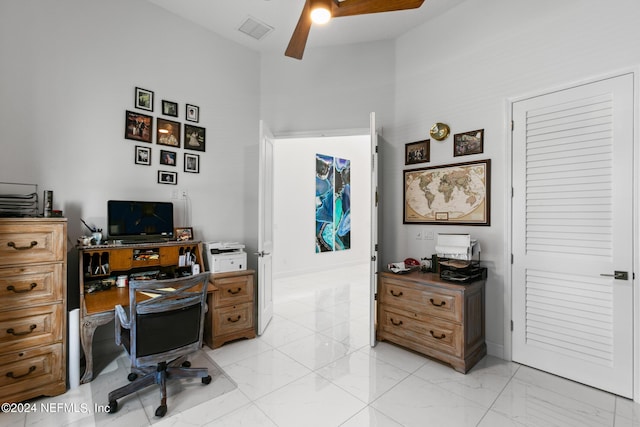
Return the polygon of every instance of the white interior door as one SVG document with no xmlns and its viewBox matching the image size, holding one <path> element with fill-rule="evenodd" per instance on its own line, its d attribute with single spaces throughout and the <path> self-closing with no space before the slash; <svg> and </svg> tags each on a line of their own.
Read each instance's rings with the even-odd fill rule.
<svg viewBox="0 0 640 427">
<path fill-rule="evenodd" d="M 370 115 L 371 154 L 372 158 L 371 171 L 371 241 L 370 282 L 370 343 L 371 347 L 376 346 L 376 300 L 377 286 L 378 256 L 378 194 L 378 146 L 376 126 L 375 114 L 373 111 Z"/>
<path fill-rule="evenodd" d="M 522 100 L 513 104 L 513 192 L 512 233 L 513 263 L 512 268 L 513 360 L 549 372 L 623 396 L 633 397 L 633 228 L 634 185 L 633 170 L 634 95 L 633 74 L 626 74 Z"/>
<path fill-rule="evenodd" d="M 272 266 L 273 244 L 273 185 L 274 137 L 265 122 L 260 120 L 260 138 L 259 147 L 260 151 L 259 162 L 259 199 L 258 220 L 259 224 L 258 249 L 258 315 L 258 334 L 262 335 L 273 316 L 273 287 Z"/>
</svg>

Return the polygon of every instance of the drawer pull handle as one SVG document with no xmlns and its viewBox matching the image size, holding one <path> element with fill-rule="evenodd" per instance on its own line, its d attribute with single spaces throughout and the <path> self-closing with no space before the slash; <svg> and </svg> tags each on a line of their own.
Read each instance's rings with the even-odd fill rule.
<svg viewBox="0 0 640 427">
<path fill-rule="evenodd" d="M 227 321 L 234 323 L 238 322 L 241 318 L 241 315 L 237 315 L 237 318 L 235 320 L 230 317 L 228 317 Z"/>
<path fill-rule="evenodd" d="M 16 290 L 16 288 L 12 285 L 7 286 L 7 288 L 5 288 L 9 291 L 13 291 L 15 293 L 24 293 L 32 291 L 37 285 L 36 283 L 31 283 L 29 289 Z"/>
<path fill-rule="evenodd" d="M 443 339 L 447 336 L 443 333 L 439 336 L 437 336 L 435 335 L 433 330 L 430 330 L 430 333 L 433 338 L 440 340 L 441 339 Z"/>
<path fill-rule="evenodd" d="M 442 307 L 446 305 L 446 301 L 442 301 L 438 304 L 437 305 L 432 297 L 430 300 L 431 304 L 437 307 Z"/>
<path fill-rule="evenodd" d="M 9 328 L 6 332 L 9 334 L 16 336 L 20 336 L 27 335 L 31 333 L 35 330 L 37 326 L 35 324 L 31 324 L 28 331 L 19 332 L 15 332 L 13 328 Z"/>
<path fill-rule="evenodd" d="M 395 326 L 399 326 L 403 325 L 403 321 L 401 320 L 396 322 L 393 318 L 390 318 L 391 323 Z"/>
<path fill-rule="evenodd" d="M 13 248 L 17 250 L 26 250 L 31 249 L 37 245 L 39 243 L 36 241 L 31 241 L 30 245 L 28 246 L 19 246 L 21 247 L 16 246 L 15 242 L 11 241 L 7 243 L 8 246 Z"/>
<path fill-rule="evenodd" d="M 36 370 L 36 366 L 30 366 L 28 372 L 27 372 L 24 374 L 15 376 L 12 371 L 7 373 L 6 376 L 13 379 L 18 379 L 26 376 Z"/>
<path fill-rule="evenodd" d="M 403 295 L 403 292 L 402 291 L 395 293 L 397 292 L 392 289 L 391 288 L 390 293 L 391 295 L 395 297 L 399 297 Z"/>
<path fill-rule="evenodd" d="M 238 287 L 237 290 L 228 289 L 227 292 L 233 295 L 240 293 L 242 290 L 242 288 Z"/>
</svg>

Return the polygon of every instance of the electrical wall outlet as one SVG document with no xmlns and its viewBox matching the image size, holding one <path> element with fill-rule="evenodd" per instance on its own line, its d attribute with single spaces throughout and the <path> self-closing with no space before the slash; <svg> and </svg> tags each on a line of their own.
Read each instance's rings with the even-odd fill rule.
<svg viewBox="0 0 640 427">
<path fill-rule="evenodd" d="M 176 200 L 179 199 L 179 191 L 176 189 L 175 189 L 171 191 L 170 197 L 172 200 Z"/>
<path fill-rule="evenodd" d="M 424 233 L 424 239 L 429 240 L 434 240 L 434 232 L 432 231 L 428 231 Z"/>
<path fill-rule="evenodd" d="M 423 237 L 423 235 L 422 231 L 417 231 L 415 235 L 415 239 L 417 240 L 421 240 Z"/>
<path fill-rule="evenodd" d="M 180 192 L 180 198 L 185 199 L 189 198 L 188 197 L 188 190 L 186 189 L 182 189 Z"/>
</svg>

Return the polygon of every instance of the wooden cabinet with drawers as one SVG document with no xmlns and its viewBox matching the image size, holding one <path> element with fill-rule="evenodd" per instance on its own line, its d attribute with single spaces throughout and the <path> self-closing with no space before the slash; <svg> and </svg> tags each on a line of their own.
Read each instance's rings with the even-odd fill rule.
<svg viewBox="0 0 640 427">
<path fill-rule="evenodd" d="M 245 270 L 223 273 L 211 273 L 210 283 L 215 287 L 213 292 L 208 295 L 208 311 L 206 316 L 205 341 L 210 348 L 217 348 L 227 342 L 242 338 L 255 338 L 255 313 L 254 270 Z"/>
<path fill-rule="evenodd" d="M 485 301 L 484 280 L 466 284 L 458 284 L 442 281 L 437 274 L 416 272 L 400 275 L 387 272 L 381 272 L 378 281 L 377 340 L 392 342 L 434 358 L 449 364 L 457 371 L 465 373 L 475 365 L 486 353 L 484 309 Z"/>
<path fill-rule="evenodd" d="M 42 395 L 54 396 L 66 392 L 66 226 L 66 218 L 0 218 L 0 402 L 18 402 Z"/>
</svg>

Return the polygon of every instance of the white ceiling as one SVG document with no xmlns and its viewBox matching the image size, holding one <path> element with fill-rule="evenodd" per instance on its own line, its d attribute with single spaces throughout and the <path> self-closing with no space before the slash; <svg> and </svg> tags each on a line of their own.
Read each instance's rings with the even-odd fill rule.
<svg viewBox="0 0 640 427">
<path fill-rule="evenodd" d="M 259 51 L 280 51 L 284 53 L 304 5 L 304 0 L 148 0 L 148 1 L 222 36 L 249 48 Z M 307 47 L 326 46 L 394 39 L 411 29 L 438 16 L 460 4 L 466 0 L 426 0 L 419 9 L 337 18 L 323 26 L 313 25 L 308 39 Z M 249 17 L 275 28 L 260 41 L 238 31 L 239 26 Z"/>
</svg>

